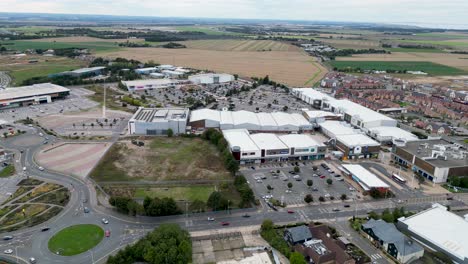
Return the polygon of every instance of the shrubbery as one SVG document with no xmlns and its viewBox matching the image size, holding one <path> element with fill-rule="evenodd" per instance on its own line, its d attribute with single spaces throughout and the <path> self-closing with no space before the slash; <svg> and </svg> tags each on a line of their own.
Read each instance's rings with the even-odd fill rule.
<svg viewBox="0 0 468 264">
<path fill-rule="evenodd" d="M 136 215 L 159 216 L 163 216 L 181 214 L 182 212 L 178 207 L 174 199 L 170 198 L 154 198 L 146 197 L 142 206 L 131 198 L 127 197 L 110 197 L 109 202 L 112 206 L 116 207 L 119 212 L 135 216 Z"/>
</svg>

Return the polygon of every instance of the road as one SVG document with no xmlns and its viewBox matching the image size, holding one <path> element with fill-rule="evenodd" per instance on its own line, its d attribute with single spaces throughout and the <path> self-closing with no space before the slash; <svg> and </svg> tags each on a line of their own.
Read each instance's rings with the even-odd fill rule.
<svg viewBox="0 0 468 264">
<path fill-rule="evenodd" d="M 230 223 L 230 227 L 237 227 L 257 225 L 261 224 L 263 220 L 268 218 L 280 223 L 319 221 L 341 223 L 340 226 L 346 225 L 345 220 L 354 215 L 365 215 L 369 211 L 380 211 L 384 209 L 403 206 L 394 200 L 385 200 L 373 201 L 350 204 L 350 208 L 343 208 L 339 211 L 333 211 L 338 206 L 333 203 L 327 203 L 311 206 L 295 207 L 294 213 L 288 214 L 285 209 L 274 211 L 268 208 L 225 211 L 164 217 L 129 217 L 98 205 L 95 190 L 92 182 L 88 178 L 84 181 L 77 178 L 46 170 L 40 171 L 34 160 L 34 155 L 42 145 L 41 139 L 35 144 L 17 146 L 18 137 L 39 137 L 37 129 L 25 127 L 21 129 L 28 130 L 26 134 L 4 140 L 1 144 L 7 149 L 16 150 L 20 158 L 17 167 L 25 167 L 28 175 L 45 181 L 58 183 L 68 188 L 72 194 L 67 206 L 60 214 L 41 225 L 1 235 L 13 235 L 14 239 L 7 241 L 0 241 L 0 254 L 6 249 L 12 249 L 16 251 L 19 259 L 25 261 L 31 257 L 37 258 L 38 263 L 71 263 L 75 264 L 104 263 L 108 256 L 123 247 L 136 241 L 148 232 L 163 223 L 176 223 L 190 231 L 211 230 L 222 229 L 220 222 L 226 221 Z M 96 224 L 111 232 L 111 236 L 103 241 L 90 251 L 71 257 L 60 256 L 48 250 L 48 241 L 55 233 L 68 226 L 84 223 Z M 419 200 L 413 204 L 410 197 L 404 206 L 409 210 L 419 210 L 429 207 L 435 199 Z M 459 200 L 448 201 L 452 206 L 463 205 Z M 105 225 L 100 222 L 103 217 L 109 219 L 109 224 Z M 44 232 L 39 230 L 44 226 L 49 226 L 51 230 Z M 84 213 L 83 206 L 91 209 L 90 213 Z M 379 263 L 386 263 L 384 259 L 373 259 Z M 213 217 L 216 221 L 207 221 L 207 217 Z M 111 141 L 116 141 L 119 137 L 115 135 Z M 250 214 L 248 218 L 242 217 L 246 213 Z M 49 136 L 51 141 L 60 141 Z M 25 150 L 20 155 L 19 149 Z"/>
</svg>

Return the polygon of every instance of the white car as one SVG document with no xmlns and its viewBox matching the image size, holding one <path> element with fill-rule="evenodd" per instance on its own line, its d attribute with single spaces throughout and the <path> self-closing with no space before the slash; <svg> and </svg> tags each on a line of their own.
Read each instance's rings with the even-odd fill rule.
<svg viewBox="0 0 468 264">
<path fill-rule="evenodd" d="M 207 220 L 210 221 L 214 221 L 214 218 L 210 217 L 208 217 Z"/>
<path fill-rule="evenodd" d="M 13 250 L 11 249 L 8 249 L 4 250 L 4 253 L 7 254 L 12 254 L 13 252 Z"/>
<path fill-rule="evenodd" d="M 103 224 L 107 224 L 110 222 L 105 218 L 103 218 L 102 221 Z"/>
<path fill-rule="evenodd" d="M 42 167 L 38 167 L 39 170 L 42 171 L 45 169 Z"/>
</svg>

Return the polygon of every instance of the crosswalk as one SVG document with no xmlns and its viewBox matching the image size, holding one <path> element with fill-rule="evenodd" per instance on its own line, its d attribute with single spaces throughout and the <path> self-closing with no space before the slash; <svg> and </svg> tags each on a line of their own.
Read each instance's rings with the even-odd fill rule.
<svg viewBox="0 0 468 264">
<path fill-rule="evenodd" d="M 379 254 L 374 254 L 370 255 L 370 256 L 372 260 L 377 260 L 383 258 L 383 256 Z"/>
</svg>

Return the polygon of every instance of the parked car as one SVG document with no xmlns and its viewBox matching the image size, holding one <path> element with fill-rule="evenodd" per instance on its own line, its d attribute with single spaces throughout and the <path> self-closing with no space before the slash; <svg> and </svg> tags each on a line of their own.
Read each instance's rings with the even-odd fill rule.
<svg viewBox="0 0 468 264">
<path fill-rule="evenodd" d="M 29 262 L 32 264 L 36 263 L 36 259 L 32 257 L 30 259 L 29 257 Z"/>
<path fill-rule="evenodd" d="M 336 208 L 331 209 L 335 212 L 341 211 L 339 210 L 341 209 Z"/>
<path fill-rule="evenodd" d="M 325 175 L 321 175 L 320 178 L 323 179 L 327 177 Z"/>
<path fill-rule="evenodd" d="M 84 213 L 89 213 L 90 211 L 88 207 L 84 207 Z"/>
<path fill-rule="evenodd" d="M 44 168 L 40 166 L 40 167 L 37 168 L 41 171 L 45 170 L 44 169 Z"/>
<path fill-rule="evenodd" d="M 312 191 L 318 191 L 318 188 L 314 187 L 313 189 L 312 187 Z"/>
<path fill-rule="evenodd" d="M 318 174 L 314 174 L 311 176 L 315 177 L 319 177 L 319 175 Z"/>
</svg>

